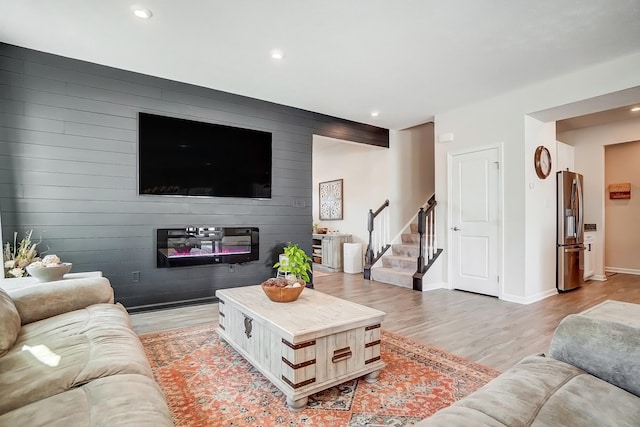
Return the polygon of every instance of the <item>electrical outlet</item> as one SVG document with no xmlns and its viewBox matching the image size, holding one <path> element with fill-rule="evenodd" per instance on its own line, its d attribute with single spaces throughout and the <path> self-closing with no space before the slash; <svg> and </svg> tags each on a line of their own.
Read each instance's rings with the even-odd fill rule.
<svg viewBox="0 0 640 427">
<path fill-rule="evenodd" d="M 135 283 L 139 283 L 140 281 L 140 271 L 133 271 L 132 274 L 132 282 Z"/>
</svg>

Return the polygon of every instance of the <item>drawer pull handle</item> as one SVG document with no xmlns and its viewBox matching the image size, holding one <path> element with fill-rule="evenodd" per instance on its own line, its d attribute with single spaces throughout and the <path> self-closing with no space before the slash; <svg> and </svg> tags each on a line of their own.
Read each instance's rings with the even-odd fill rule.
<svg viewBox="0 0 640 427">
<path fill-rule="evenodd" d="M 247 338 L 251 338 L 252 326 L 252 319 L 249 317 L 243 314 L 244 318 L 244 324 L 245 330 L 244 332 Z"/>
<path fill-rule="evenodd" d="M 352 353 L 350 349 L 350 347 L 346 347 L 346 348 L 335 350 L 333 354 L 332 361 L 333 363 L 337 363 L 338 361 L 345 360 L 351 357 L 352 357 Z"/>
</svg>

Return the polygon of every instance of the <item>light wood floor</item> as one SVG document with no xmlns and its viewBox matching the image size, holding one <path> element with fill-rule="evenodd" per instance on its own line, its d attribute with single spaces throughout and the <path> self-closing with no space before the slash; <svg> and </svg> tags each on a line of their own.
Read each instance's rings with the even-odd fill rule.
<svg viewBox="0 0 640 427">
<path fill-rule="evenodd" d="M 611 277 L 605 282 L 589 282 L 577 290 L 553 296 L 529 305 L 523 305 L 501 301 L 496 298 L 458 291 L 440 289 L 422 293 L 390 285 L 364 280 L 361 275 L 336 273 L 314 279 L 316 290 L 378 309 L 387 313 L 382 327 L 502 371 L 510 367 L 527 355 L 546 352 L 553 332 L 560 320 L 569 314 L 580 312 L 608 299 L 640 303 L 640 276 L 618 274 Z M 138 334 L 207 322 L 217 321 L 217 303 L 132 314 L 134 328 Z"/>
</svg>

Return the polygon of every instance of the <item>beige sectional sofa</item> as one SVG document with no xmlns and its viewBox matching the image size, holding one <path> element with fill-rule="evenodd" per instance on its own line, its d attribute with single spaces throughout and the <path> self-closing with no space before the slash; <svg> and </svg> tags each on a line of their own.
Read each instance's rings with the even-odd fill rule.
<svg viewBox="0 0 640 427">
<path fill-rule="evenodd" d="M 79 277 L 71 275 L 64 280 L 39 284 L 32 279 L 0 279 L 0 426 L 61 427 L 80 426 L 174 426 L 161 390 L 155 381 L 141 343 L 131 327 L 129 316 L 123 306 L 113 303 L 113 291 L 107 278 L 94 275 Z"/>
</svg>

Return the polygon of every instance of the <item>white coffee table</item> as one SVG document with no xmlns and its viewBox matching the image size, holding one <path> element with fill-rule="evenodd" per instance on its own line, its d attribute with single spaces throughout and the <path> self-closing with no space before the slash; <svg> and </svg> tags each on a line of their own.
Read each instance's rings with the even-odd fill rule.
<svg viewBox="0 0 640 427">
<path fill-rule="evenodd" d="M 219 335 L 233 347 L 285 394 L 289 408 L 293 410 L 301 410 L 306 406 L 309 395 L 358 377 L 365 376 L 365 381 L 374 382 L 384 365 L 380 357 L 381 323 L 385 316 L 384 312 L 306 288 L 295 302 L 277 303 L 270 301 L 258 285 L 220 290 L 215 292 L 219 300 Z"/>
</svg>

